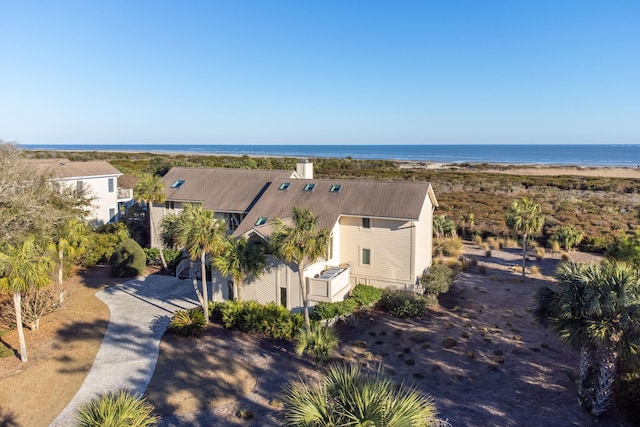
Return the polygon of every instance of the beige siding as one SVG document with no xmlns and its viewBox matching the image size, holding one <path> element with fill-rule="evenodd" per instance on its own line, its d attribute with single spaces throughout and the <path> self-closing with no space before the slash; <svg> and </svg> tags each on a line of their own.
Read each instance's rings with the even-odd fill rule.
<svg viewBox="0 0 640 427">
<path fill-rule="evenodd" d="M 362 219 L 355 217 L 342 217 L 340 221 L 341 231 L 340 230 L 341 263 L 347 263 L 351 266 L 352 283 L 365 283 L 385 287 L 395 284 L 403 286 L 414 281 L 412 265 L 412 240 L 414 229 L 411 221 L 371 218 L 371 228 L 367 229 L 362 227 Z M 363 247 L 371 250 L 371 263 L 369 266 L 361 264 L 361 254 Z"/>
<path fill-rule="evenodd" d="M 432 227 L 433 213 L 433 207 L 429 198 L 426 198 L 419 220 L 415 224 L 415 234 L 416 262 L 414 276 L 421 276 L 424 271 L 429 268 L 432 262 L 432 247 L 433 231 Z"/>
<path fill-rule="evenodd" d="M 161 232 L 160 224 L 163 218 L 167 215 L 173 214 L 174 215 L 180 215 L 184 206 L 184 202 L 177 202 L 170 201 L 166 202 L 158 203 L 153 204 L 153 217 L 155 226 L 159 236 Z M 214 212 L 214 217 L 223 219 L 229 228 L 230 214 L 225 213 Z M 155 248 L 159 247 L 159 241 L 152 232 L 151 241 L 151 247 Z"/>
<path fill-rule="evenodd" d="M 273 302 L 278 302 L 279 293 L 278 278 L 278 272 L 279 268 L 273 257 L 268 257 L 265 270 L 255 282 L 251 286 L 255 291 L 254 299 L 262 304 Z"/>
</svg>

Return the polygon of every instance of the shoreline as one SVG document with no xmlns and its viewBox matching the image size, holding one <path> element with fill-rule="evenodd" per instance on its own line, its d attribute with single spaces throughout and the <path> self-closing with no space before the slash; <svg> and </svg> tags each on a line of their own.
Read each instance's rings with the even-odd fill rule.
<svg viewBox="0 0 640 427">
<path fill-rule="evenodd" d="M 472 162 L 446 163 L 423 160 L 377 159 L 362 159 L 353 157 L 353 160 L 364 161 L 390 161 L 396 163 L 399 169 L 440 170 L 477 173 L 493 173 L 515 175 L 542 176 L 571 176 L 640 179 L 640 165 L 636 167 L 624 166 L 607 166 L 581 165 L 539 164 Z M 96 149 L 72 150 L 53 149 L 49 150 L 39 149 L 29 149 L 22 147 L 21 149 L 28 152 L 45 151 L 65 153 L 84 152 L 129 154 L 141 154 L 160 155 L 173 157 L 178 156 L 242 157 L 257 158 L 276 158 L 307 159 L 310 157 L 305 157 L 290 155 L 275 156 L 263 155 L 185 151 L 181 152 L 162 150 L 100 150 Z M 330 159 L 335 157 L 318 157 L 325 159 Z"/>
</svg>

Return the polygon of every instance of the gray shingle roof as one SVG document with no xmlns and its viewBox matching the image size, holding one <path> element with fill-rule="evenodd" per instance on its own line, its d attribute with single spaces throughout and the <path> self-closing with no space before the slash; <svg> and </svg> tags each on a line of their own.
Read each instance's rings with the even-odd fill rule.
<svg viewBox="0 0 640 427">
<path fill-rule="evenodd" d="M 278 178 L 290 178 L 295 172 L 284 170 L 256 170 L 217 168 L 196 168 L 174 167 L 162 178 L 165 188 L 166 200 L 173 201 L 201 202 L 205 209 L 221 212 L 243 213 L 248 211 L 269 184 Z M 185 181 L 179 188 L 170 188 L 178 180 Z"/>
<path fill-rule="evenodd" d="M 51 173 L 53 177 L 62 178 L 70 178 L 93 177 L 113 175 L 118 176 L 123 174 L 119 170 L 104 160 L 84 161 L 71 161 L 67 159 L 28 159 L 27 162 L 39 170 L 45 173 Z"/>
<path fill-rule="evenodd" d="M 276 179 L 266 190 L 233 235 L 242 235 L 254 228 L 259 217 L 278 217 L 283 219 L 291 216 L 294 207 L 310 208 L 322 226 L 331 229 L 341 215 L 348 215 L 364 217 L 392 218 L 414 220 L 419 218 L 426 197 L 432 198 L 432 204 L 438 205 L 429 182 L 398 182 L 322 179 Z M 260 227 L 261 234 L 270 234 L 270 227 Z M 304 191 L 305 186 L 311 183 L 316 183 L 312 191 Z M 287 190 L 278 189 L 284 181 L 290 183 Z M 342 185 L 338 192 L 329 191 L 333 185 Z"/>
</svg>

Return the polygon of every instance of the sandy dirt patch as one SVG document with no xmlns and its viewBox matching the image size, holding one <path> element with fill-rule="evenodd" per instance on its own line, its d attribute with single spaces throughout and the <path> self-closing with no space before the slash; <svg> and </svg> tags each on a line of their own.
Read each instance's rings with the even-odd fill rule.
<svg viewBox="0 0 640 427">
<path fill-rule="evenodd" d="M 62 309 L 46 316 L 40 321 L 40 330 L 34 331 L 25 328 L 25 332 L 29 362 L 25 365 L 16 357 L 0 358 L 0 419 L 8 425 L 36 427 L 49 425 L 73 397 L 80 387 L 92 365 L 102 341 L 109 320 L 109 310 L 94 294 L 115 281 L 109 276 L 109 267 L 96 267 L 89 270 L 80 270 L 65 282 L 65 286 L 68 291 L 66 302 Z M 2 337 L 2 342 L 14 349 L 19 349 L 17 334 L 14 329 Z"/>
<path fill-rule="evenodd" d="M 365 313 L 339 327 L 341 342 L 335 361 L 357 363 L 373 371 L 380 366 L 398 383 L 409 383 L 433 397 L 442 417 L 455 426 L 625 426 L 615 411 L 597 421 L 578 406 L 574 380 L 577 374 L 578 354 L 561 343 L 553 333 L 535 324 L 531 315 L 534 291 L 541 285 L 553 285 L 552 274 L 560 258 L 559 254 L 549 255 L 541 261 L 531 261 L 541 273 L 523 280 L 516 270 L 521 261 L 519 249 L 496 250 L 488 259 L 480 248 L 466 243 L 464 256 L 478 260 L 478 265 L 458 276 L 450 292 L 444 295 L 440 306 L 432 310 L 422 319 L 407 320 L 395 318 L 377 311 Z M 282 410 L 278 404 L 283 386 L 293 378 L 318 379 L 320 372 L 309 361 L 296 356 L 290 344 L 282 344 L 213 325 L 202 338 L 186 341 L 165 335 L 161 348 L 159 365 L 174 366 L 174 372 L 169 369 L 156 372 L 149 390 L 152 402 L 161 408 L 164 426 L 192 425 L 207 426 L 276 426 Z M 247 388 L 234 388 L 224 380 L 219 387 L 235 399 L 231 402 L 211 403 L 217 394 L 198 402 L 199 410 L 191 413 L 182 412 L 188 405 L 172 407 L 156 396 L 156 389 L 182 390 L 185 386 L 179 378 L 198 374 L 211 367 L 209 359 L 214 366 L 232 373 L 234 364 L 248 368 L 256 386 L 247 394 Z M 598 257 L 572 252 L 572 260 L 581 262 L 598 261 Z M 241 408 L 251 412 L 255 418 L 243 421 L 238 415 Z M 189 384 L 209 381 L 204 377 Z M 179 360 L 181 351 L 186 351 L 185 357 Z"/>
</svg>

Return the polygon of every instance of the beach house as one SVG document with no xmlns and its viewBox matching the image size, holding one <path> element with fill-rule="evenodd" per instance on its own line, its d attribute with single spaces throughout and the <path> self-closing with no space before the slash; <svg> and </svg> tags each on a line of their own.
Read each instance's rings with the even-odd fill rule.
<svg viewBox="0 0 640 427">
<path fill-rule="evenodd" d="M 117 221 L 127 207 L 133 203 L 133 189 L 118 189 L 117 180 L 123 173 L 105 161 L 100 160 L 90 161 L 71 161 L 67 159 L 33 159 L 28 162 L 45 173 L 50 174 L 52 182 L 62 188 L 70 189 L 86 195 L 92 201 L 88 218 L 91 223 L 96 226 Z"/>
<path fill-rule="evenodd" d="M 268 171 L 229 169 L 174 168 L 164 177 L 166 201 L 163 206 L 154 206 L 154 216 L 159 220 L 167 213 L 177 213 L 183 202 L 199 202 L 227 221 L 229 232 L 235 237 L 243 236 L 264 243 L 267 250 L 267 267 L 260 277 L 240 285 L 240 298 L 264 303 L 276 302 L 290 309 L 299 309 L 302 304 L 297 266 L 284 263 L 269 254 L 268 244 L 272 229 L 272 220 L 277 217 L 287 222 L 295 206 L 310 209 L 318 220 L 319 225 L 330 230 L 331 236 L 326 257 L 306 267 L 304 273 L 310 301 L 314 302 L 342 300 L 354 284 L 361 283 L 380 287 L 412 290 L 424 271 L 430 267 L 432 260 L 432 228 L 433 212 L 437 202 L 432 186 L 426 182 L 400 182 L 324 179 L 313 179 L 313 164 L 301 161 L 295 171 Z M 231 279 L 214 272 L 214 296 L 226 300 L 230 296 Z"/>
</svg>

